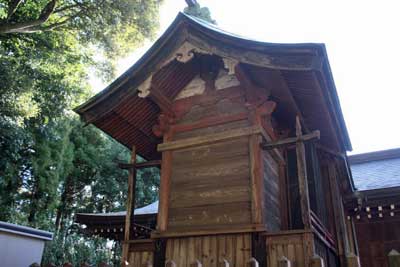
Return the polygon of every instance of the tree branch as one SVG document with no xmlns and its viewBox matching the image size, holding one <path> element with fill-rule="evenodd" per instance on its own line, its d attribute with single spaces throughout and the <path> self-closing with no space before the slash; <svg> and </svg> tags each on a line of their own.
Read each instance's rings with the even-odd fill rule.
<svg viewBox="0 0 400 267">
<path fill-rule="evenodd" d="M 28 28 L 32 28 L 38 26 L 39 26 L 47 21 L 54 10 L 57 2 L 57 0 L 52 0 L 44 7 L 38 19 L 25 22 L 13 23 L 12 24 L 7 22 L 5 23 L 1 23 L 0 26 L 0 33 L 19 33 L 30 32 L 25 30 Z"/>
<path fill-rule="evenodd" d="M 8 6 L 7 20 L 9 20 L 15 12 L 17 9 L 19 5 L 22 1 L 23 0 L 13 0 L 12 2 L 11 0 Z"/>
</svg>

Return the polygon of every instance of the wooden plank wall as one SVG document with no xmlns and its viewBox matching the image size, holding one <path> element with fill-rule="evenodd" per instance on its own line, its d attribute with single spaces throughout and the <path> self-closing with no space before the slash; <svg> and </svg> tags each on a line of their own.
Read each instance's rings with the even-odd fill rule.
<svg viewBox="0 0 400 267">
<path fill-rule="evenodd" d="M 291 266 L 296 267 L 309 267 L 310 261 L 313 254 L 313 234 L 309 232 L 292 231 L 292 233 L 289 231 L 280 234 L 268 235 L 266 236 L 267 256 L 267 267 L 278 267 L 278 261 L 283 257 L 285 257 L 291 261 Z"/>
<path fill-rule="evenodd" d="M 135 252 L 130 252 L 129 255 L 128 259 L 129 265 L 126 266 L 133 267 L 144 267 L 153 266 L 153 261 L 154 253 L 151 251 L 137 251 Z"/>
<path fill-rule="evenodd" d="M 197 259 L 206 267 L 214 267 L 225 266 L 221 263 L 225 258 L 229 263 L 231 267 L 245 267 L 247 262 L 251 257 L 251 234 L 230 234 L 228 235 L 218 235 L 193 237 L 177 238 L 169 239 L 167 242 L 166 255 L 166 260 L 172 260 L 176 263 L 178 267 L 187 267 L 196 266 L 194 263 Z"/>
<path fill-rule="evenodd" d="M 362 267 L 388 267 L 388 254 L 393 249 L 400 251 L 400 219 L 393 217 L 386 217 L 384 218 L 370 219 L 367 221 L 364 220 L 360 221 L 355 220 L 355 225 L 357 236 L 359 250 L 359 254 Z"/>
<path fill-rule="evenodd" d="M 268 231 L 277 231 L 281 230 L 280 197 L 279 178 L 280 180 L 279 173 L 280 175 L 279 165 L 275 159 L 271 155 L 269 151 L 262 151 L 262 157 L 264 169 L 264 196 L 265 218 L 266 226 Z"/>
<path fill-rule="evenodd" d="M 133 267 L 146 267 L 153 266 L 154 262 L 154 255 L 155 245 L 153 241 L 154 240 L 145 239 L 147 240 L 136 240 L 128 244 L 129 246 L 129 253 L 127 259 L 129 264 L 126 266 Z"/>
<path fill-rule="evenodd" d="M 195 229 L 202 226 L 246 224 L 251 223 L 251 209 L 249 161 L 249 152 L 248 137 L 245 137 L 213 144 L 173 151 L 172 158 L 171 188 L 169 203 L 168 230 L 173 230 L 191 227 Z M 239 112 L 243 113 L 245 110 L 243 101 L 239 100 L 222 99 L 216 103 L 212 103 L 201 105 L 194 105 L 191 109 L 177 124 L 178 126 L 185 125 L 210 117 L 230 115 Z M 175 133 L 173 137 L 173 141 L 234 129 L 250 126 L 247 119 L 234 121 L 222 123 L 208 127 L 202 127 Z"/>
</svg>

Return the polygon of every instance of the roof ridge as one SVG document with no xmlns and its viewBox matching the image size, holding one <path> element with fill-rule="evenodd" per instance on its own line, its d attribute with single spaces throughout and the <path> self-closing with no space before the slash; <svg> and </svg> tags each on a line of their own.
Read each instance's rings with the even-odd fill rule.
<svg viewBox="0 0 400 267">
<path fill-rule="evenodd" d="M 352 155 L 348 156 L 348 161 L 349 159 L 350 164 L 358 164 L 365 163 L 373 161 L 385 160 L 389 159 L 400 158 L 400 148 L 394 148 L 392 149 L 382 150 L 364 153 Z"/>
</svg>

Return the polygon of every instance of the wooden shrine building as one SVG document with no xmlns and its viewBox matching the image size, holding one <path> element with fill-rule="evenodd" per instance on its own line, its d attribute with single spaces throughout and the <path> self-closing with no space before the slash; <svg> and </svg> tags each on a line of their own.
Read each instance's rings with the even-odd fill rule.
<svg viewBox="0 0 400 267">
<path fill-rule="evenodd" d="M 349 160 L 355 185 L 357 189 L 353 194 L 346 197 L 345 202 L 348 218 L 354 221 L 361 264 L 364 267 L 394 267 L 400 266 L 400 160 L 400 148 L 349 156 Z"/>
<path fill-rule="evenodd" d="M 178 267 L 201 266 L 207 267 L 228 266 L 291 266 L 298 267 L 321 266 L 359 266 L 352 219 L 347 220 L 344 207 L 344 196 L 352 194 L 354 190 L 345 154 L 351 147 L 324 45 L 320 44 L 273 44 L 246 39 L 223 31 L 207 23 L 180 13 L 172 24 L 140 60 L 100 93 L 76 109 L 84 121 L 92 124 L 132 150 L 131 162 L 119 166 L 129 170 L 129 189 L 126 215 L 115 215 L 114 227 L 109 216 L 80 215 L 80 222 L 92 226 L 87 229 L 108 236 L 123 239 L 123 266 L 173 266 Z M 161 175 L 158 213 L 134 214 L 134 192 L 137 170 L 150 166 L 159 166 Z M 136 163 L 136 153 L 148 160 L 143 163 Z M 116 223 L 123 217 L 124 227 L 115 227 Z"/>
</svg>

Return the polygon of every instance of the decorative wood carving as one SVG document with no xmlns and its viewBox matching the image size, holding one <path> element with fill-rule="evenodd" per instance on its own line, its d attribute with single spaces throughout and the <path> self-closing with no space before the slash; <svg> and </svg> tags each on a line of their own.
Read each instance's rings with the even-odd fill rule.
<svg viewBox="0 0 400 267">
<path fill-rule="evenodd" d="M 235 69 L 236 65 L 240 62 L 234 59 L 228 58 L 223 58 L 224 66 L 228 71 L 228 74 L 231 75 L 235 74 Z"/>
<path fill-rule="evenodd" d="M 139 93 L 138 94 L 139 97 L 143 98 L 147 97 L 150 93 L 152 79 L 152 75 L 150 75 L 143 83 L 139 85 L 138 90 Z"/>
<path fill-rule="evenodd" d="M 188 42 L 185 42 L 176 52 L 176 59 L 180 62 L 185 63 L 192 59 L 194 57 L 194 53 L 196 52 L 204 54 L 209 54 L 208 52 L 200 49 Z"/>
</svg>

